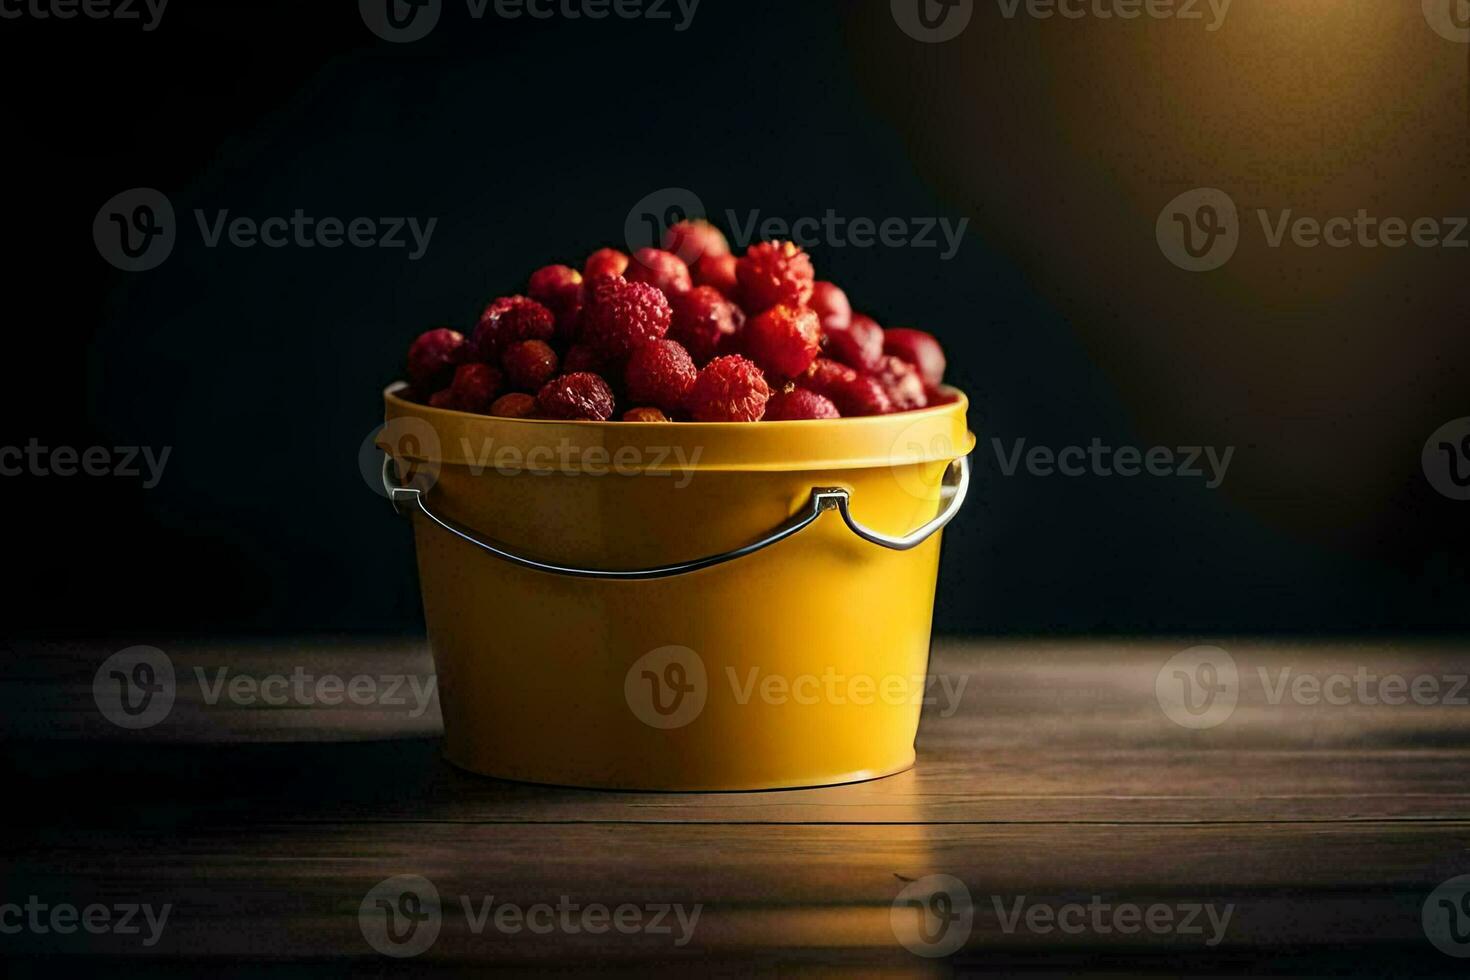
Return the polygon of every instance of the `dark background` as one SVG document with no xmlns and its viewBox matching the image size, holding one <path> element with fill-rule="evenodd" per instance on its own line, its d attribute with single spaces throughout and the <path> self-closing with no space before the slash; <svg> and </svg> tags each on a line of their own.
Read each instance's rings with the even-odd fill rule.
<svg viewBox="0 0 1470 980">
<path fill-rule="evenodd" d="M 1433 51 L 1433 64 L 1336 57 L 1374 24 L 1333 25 L 1358 34 L 1303 37 L 1301 50 L 1266 50 L 1240 0 L 1237 41 L 1220 41 L 1197 70 L 1254 79 L 1317 51 L 1361 85 L 1393 94 L 1380 72 L 1426 93 L 1426 103 L 1394 110 L 1432 146 L 1434 172 L 1394 170 L 1413 150 L 1378 124 L 1370 97 L 1343 108 L 1331 76 L 1319 107 L 1290 85 L 1243 107 L 1199 84 L 1159 87 L 1175 56 L 1164 24 L 1141 28 L 1137 47 L 1095 45 L 1067 25 L 1002 24 L 983 2 L 964 40 L 923 46 L 898 31 L 885 3 L 703 1 L 687 33 L 664 21 L 472 21 L 454 1 L 429 39 L 395 46 L 370 34 L 353 3 L 173 3 L 154 32 L 120 22 L 0 21 L 10 199 L 4 250 L 10 378 L 4 394 L 4 445 L 173 447 L 161 485 L 148 491 L 129 478 L 6 478 L 9 631 L 71 634 L 415 630 L 422 624 L 408 530 L 361 476 L 358 458 L 411 337 L 431 325 L 467 326 L 490 297 L 519 290 L 531 269 L 622 242 L 628 209 L 661 187 L 693 189 L 720 224 L 724 214 L 971 217 L 970 232 L 953 261 L 920 248 L 813 248 L 818 270 L 884 323 L 918 325 L 942 338 L 980 439 L 974 498 L 947 535 L 935 627 L 950 632 L 1441 631 L 1469 626 L 1466 505 L 1436 495 L 1420 473 L 1419 450 L 1438 425 L 1469 413 L 1463 256 L 1268 255 L 1249 243 L 1229 270 L 1195 278 L 1166 264 L 1152 238 L 1153 216 L 1179 190 L 1218 183 L 1261 205 L 1308 205 L 1316 187 L 1339 186 L 1348 204 L 1413 215 L 1394 188 L 1443 190 L 1437 213 L 1465 213 L 1465 54 L 1405 20 L 1391 43 Z M 990 442 L 1085 446 L 1094 436 L 1111 445 L 1235 445 L 1231 478 L 1213 492 L 1196 479 L 1003 476 Z M 250 215 L 438 217 L 427 256 L 411 263 L 403 250 L 203 247 L 192 209 Z M 164 191 L 180 218 L 174 254 L 153 272 L 119 273 L 96 253 L 92 217 L 113 194 L 139 185 Z M 1199 135 L 1227 118 L 1235 159 Z M 1159 146 L 1198 149 L 1183 162 Z"/>
</svg>

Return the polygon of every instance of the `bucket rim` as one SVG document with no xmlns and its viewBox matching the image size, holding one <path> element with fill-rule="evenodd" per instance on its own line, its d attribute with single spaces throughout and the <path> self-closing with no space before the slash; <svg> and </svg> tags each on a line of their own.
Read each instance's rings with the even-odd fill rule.
<svg viewBox="0 0 1470 980">
<path fill-rule="evenodd" d="M 743 422 L 698 422 L 686 421 L 644 422 L 539 419 L 511 418 L 430 406 L 403 398 L 401 393 L 411 388 L 408 382 L 400 380 L 388 385 L 383 392 L 385 403 L 411 407 L 417 414 L 429 416 L 457 416 L 471 419 L 532 426 L 561 426 L 595 428 L 614 426 L 640 427 L 645 429 L 670 428 L 737 432 L 750 430 L 755 423 Z M 878 416 L 856 416 L 833 419 L 761 421 L 758 426 L 767 429 L 778 426 L 834 426 L 897 418 L 913 419 L 929 415 L 942 415 L 959 403 L 967 412 L 969 404 L 968 397 L 961 389 L 942 383 L 938 389 L 958 396 L 958 402 Z"/>
<path fill-rule="evenodd" d="M 976 439 L 967 426 L 968 398 L 959 388 L 941 386 L 959 397 L 949 404 L 878 416 L 750 423 L 579 421 L 504 418 L 429 406 L 402 397 L 408 383 L 398 380 L 383 391 L 386 424 L 425 425 L 433 434 L 410 451 L 402 451 L 386 433 L 378 442 L 383 450 L 408 461 L 456 465 L 484 464 L 484 450 L 500 448 L 524 453 L 558 443 L 582 450 L 613 452 L 671 450 L 664 458 L 650 458 L 634 468 L 645 471 L 686 470 L 781 471 L 865 468 L 951 461 L 972 451 Z"/>
</svg>

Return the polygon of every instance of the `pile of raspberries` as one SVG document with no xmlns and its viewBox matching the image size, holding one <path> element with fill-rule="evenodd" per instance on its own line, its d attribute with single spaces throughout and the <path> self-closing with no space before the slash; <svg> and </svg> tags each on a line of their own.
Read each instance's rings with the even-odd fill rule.
<svg viewBox="0 0 1470 980">
<path fill-rule="evenodd" d="M 956 401 L 958 394 L 941 386 L 947 359 L 932 335 L 913 329 L 887 329 L 851 308 L 846 294 L 831 282 L 816 281 L 810 256 L 791 242 L 760 242 L 735 257 L 722 233 L 706 221 L 676 223 L 665 232 L 662 249 L 644 248 L 631 255 L 605 248 L 589 256 L 581 272 L 564 265 L 548 265 L 531 275 L 526 294 L 495 299 L 484 311 L 469 338 L 450 328 L 433 329 L 417 338 L 408 351 L 409 396 L 435 407 L 509 418 L 609 421 L 619 414 L 625 422 L 739 422 L 804 420 L 888 414 Z"/>
</svg>

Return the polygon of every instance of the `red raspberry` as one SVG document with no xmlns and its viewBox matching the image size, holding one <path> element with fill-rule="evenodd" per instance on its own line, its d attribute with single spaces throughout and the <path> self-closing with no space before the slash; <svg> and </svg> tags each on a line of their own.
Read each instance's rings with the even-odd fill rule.
<svg viewBox="0 0 1470 980">
<path fill-rule="evenodd" d="M 722 232 L 711 223 L 703 219 L 689 219 L 675 224 L 666 229 L 663 238 L 663 249 L 676 255 L 691 266 L 704 257 L 716 257 L 730 254 L 729 244 Z"/>
<path fill-rule="evenodd" d="M 833 419 L 841 417 L 837 408 L 828 398 L 806 389 L 798 387 L 786 392 L 781 392 L 773 395 L 767 405 L 763 421 L 784 421 L 818 419 Z"/>
<path fill-rule="evenodd" d="M 930 334 L 919 330 L 903 328 L 894 328 L 885 331 L 883 349 L 886 354 L 896 356 L 917 368 L 926 386 L 932 387 L 941 384 L 946 368 L 946 358 L 940 343 Z"/>
<path fill-rule="evenodd" d="M 752 422 L 761 420 L 771 391 L 756 363 L 739 356 L 723 356 L 710 361 L 700 372 L 687 400 L 688 409 L 694 420 L 701 422 Z"/>
<path fill-rule="evenodd" d="M 543 305 L 525 296 L 500 297 L 486 307 L 474 332 L 472 342 L 481 359 L 492 362 L 496 361 L 500 352 L 513 343 L 533 339 L 546 341 L 552 339 L 555 329 L 555 318 L 553 313 Z"/>
<path fill-rule="evenodd" d="M 893 404 L 896 411 L 906 411 L 926 407 L 927 401 L 924 392 L 924 384 L 917 368 L 896 356 L 884 356 L 879 368 L 872 376 L 878 381 Z"/>
<path fill-rule="evenodd" d="M 812 297 L 815 273 L 810 257 L 792 242 L 762 242 L 750 247 L 738 263 L 737 272 L 743 307 L 750 314 L 762 312 L 776 305 L 805 306 Z"/>
<path fill-rule="evenodd" d="M 744 341 L 744 313 L 739 313 L 740 329 L 734 334 L 722 338 L 716 356 L 737 355 L 746 356 Z"/>
<path fill-rule="evenodd" d="M 827 329 L 825 336 L 827 351 L 831 357 L 860 371 L 870 372 L 879 369 L 884 349 L 884 331 L 873 319 L 861 314 L 852 314 L 849 326 L 845 329 Z"/>
<path fill-rule="evenodd" d="M 836 361 L 819 356 L 804 374 L 801 380 L 802 385 L 817 393 L 832 398 L 831 392 L 842 385 L 849 384 L 858 377 L 857 371 Z"/>
<path fill-rule="evenodd" d="M 709 286 L 698 286 L 685 293 L 677 295 L 671 299 L 673 314 L 668 336 L 682 344 L 698 364 L 705 364 L 719 352 L 722 341 L 736 334 L 744 324 L 744 314 L 716 289 Z"/>
<path fill-rule="evenodd" d="M 743 334 L 744 344 L 748 354 L 768 372 L 779 377 L 794 378 L 806 371 L 820 351 L 821 328 L 817 315 L 811 310 L 783 305 L 777 305 L 755 317 L 748 324 Z"/>
<path fill-rule="evenodd" d="M 439 328 L 420 335 L 410 346 L 407 357 L 407 372 L 415 387 L 420 391 L 435 391 L 447 387 L 452 379 L 454 369 L 463 359 L 465 339 L 459 332 L 446 328 Z"/>
<path fill-rule="evenodd" d="M 636 252 L 625 276 L 630 282 L 645 282 L 657 287 L 669 297 L 689 290 L 693 286 L 689 270 L 683 259 L 672 253 L 652 248 L 644 248 Z"/>
<path fill-rule="evenodd" d="M 581 339 L 607 357 L 620 360 L 637 348 L 666 334 L 672 318 L 671 308 L 664 294 L 656 287 L 644 282 L 630 282 L 620 277 L 601 277 L 589 281 L 582 320 Z"/>
<path fill-rule="evenodd" d="M 858 375 L 850 382 L 839 386 L 830 396 L 844 417 L 872 416 L 890 414 L 896 411 L 893 402 L 878 379 L 870 375 Z"/>
<path fill-rule="evenodd" d="M 489 406 L 501 384 L 501 372 L 490 365 L 478 362 L 461 365 L 456 371 L 450 390 L 454 397 L 455 407 L 463 411 L 481 413 Z"/>
<path fill-rule="evenodd" d="M 428 406 L 438 409 L 458 410 L 458 401 L 452 389 L 445 388 L 432 394 L 428 400 Z"/>
<path fill-rule="evenodd" d="M 609 248 L 603 248 L 591 254 L 586 261 L 583 272 L 585 279 L 589 280 L 599 276 L 622 276 L 628 269 L 630 262 L 630 257 L 618 250 Z"/>
<path fill-rule="evenodd" d="M 621 419 L 625 422 L 669 422 L 670 420 L 663 412 L 656 408 L 642 407 L 632 409 L 625 413 Z"/>
<path fill-rule="evenodd" d="M 581 373 L 585 372 L 603 375 L 608 374 L 608 365 L 606 359 L 593 348 L 584 344 L 573 344 L 566 352 L 562 360 L 561 368 L 564 373 Z"/>
<path fill-rule="evenodd" d="M 522 391 L 537 391 L 558 372 L 558 359 L 553 349 L 545 341 L 529 340 L 507 346 L 500 360 L 509 386 Z"/>
<path fill-rule="evenodd" d="M 600 376 L 590 373 L 575 373 L 561 376 L 547 383 L 537 394 L 537 406 L 550 419 L 567 420 L 607 421 L 613 415 L 615 407 L 612 391 Z"/>
<path fill-rule="evenodd" d="M 809 305 L 818 315 L 824 331 L 847 329 L 851 322 L 853 314 L 849 300 L 844 291 L 831 282 L 819 281 L 814 284 L 812 296 Z"/>
<path fill-rule="evenodd" d="M 801 380 L 802 385 L 832 401 L 844 417 L 890 414 L 893 410 L 892 403 L 879 382 L 871 376 L 859 375 L 854 369 L 826 358 L 818 358 Z"/>
<path fill-rule="evenodd" d="M 693 281 L 697 285 L 714 287 L 729 299 L 736 299 L 739 291 L 737 270 L 739 260 L 734 256 L 729 254 L 717 256 L 705 255 L 697 261 L 693 267 Z"/>
<path fill-rule="evenodd" d="M 574 338 L 583 300 L 583 275 L 576 270 L 564 265 L 549 265 L 538 270 L 529 278 L 528 293 L 531 298 L 551 310 L 555 317 L 556 337 L 564 339 Z"/>
<path fill-rule="evenodd" d="M 934 407 L 958 402 L 960 397 L 959 393 L 954 388 L 926 386 L 925 391 L 926 400 L 929 407 Z"/>
<path fill-rule="evenodd" d="M 682 405 L 698 374 L 698 369 L 685 348 L 675 341 L 665 339 L 651 342 L 636 350 L 629 359 L 625 373 L 626 388 L 629 400 L 639 404 L 655 406 L 667 412 L 677 411 Z"/>
<path fill-rule="evenodd" d="M 513 418 L 528 418 L 533 416 L 537 409 L 537 402 L 534 396 L 524 393 L 511 393 L 502 396 L 494 401 L 490 406 L 487 414 L 498 417 Z"/>
</svg>

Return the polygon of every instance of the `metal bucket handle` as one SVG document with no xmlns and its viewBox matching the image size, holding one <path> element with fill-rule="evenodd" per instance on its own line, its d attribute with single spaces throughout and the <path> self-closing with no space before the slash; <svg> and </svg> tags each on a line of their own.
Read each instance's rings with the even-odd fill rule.
<svg viewBox="0 0 1470 980">
<path fill-rule="evenodd" d="M 646 580 L 673 577 L 721 564 L 759 551 L 795 534 L 815 522 L 824 511 L 837 509 L 852 532 L 866 541 L 897 551 L 905 551 L 916 547 L 950 522 L 958 512 L 968 492 L 970 473 L 968 456 L 961 456 L 950 463 L 941 490 L 942 510 L 934 519 L 903 537 L 888 536 L 865 527 L 851 514 L 849 490 L 838 487 L 813 487 L 807 506 L 750 544 L 726 552 L 691 561 L 635 570 L 606 570 L 555 565 L 517 554 L 498 544 L 482 539 L 469 529 L 431 511 L 421 490 L 398 483 L 392 457 L 385 455 L 382 478 L 395 509 L 401 514 L 410 514 L 414 508 L 446 531 L 500 559 L 525 568 L 568 577 L 619 580 Z"/>
</svg>

